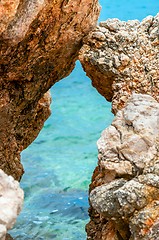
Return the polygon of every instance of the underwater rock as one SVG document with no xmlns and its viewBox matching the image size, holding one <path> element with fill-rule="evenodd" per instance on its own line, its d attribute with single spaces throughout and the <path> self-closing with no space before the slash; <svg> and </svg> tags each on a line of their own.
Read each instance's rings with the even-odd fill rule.
<svg viewBox="0 0 159 240">
<path fill-rule="evenodd" d="M 78 52 L 82 45 L 82 38 L 88 34 L 88 32 L 94 28 L 99 14 L 99 6 L 97 0 L 84 0 L 76 1 L 72 0 L 68 1 L 62 0 L 57 1 L 55 0 L 46 1 L 30 0 L 32 1 L 19 0 L 7 1 L 5 0 L 0 2 L 0 48 L 1 52 L 0 61 L 0 151 L 0 168 L 4 170 L 7 174 L 12 175 L 16 180 L 20 180 L 24 170 L 20 162 L 20 152 L 24 149 L 35 139 L 42 127 L 45 120 L 50 116 L 50 97 L 48 91 L 51 86 L 56 82 L 65 77 L 73 70 L 75 61 L 77 58 Z"/>
<path fill-rule="evenodd" d="M 21 210 L 23 202 L 24 196 L 23 190 L 20 188 L 19 183 L 20 182 L 15 181 L 13 177 L 6 175 L 0 168 L 0 238 L 1 240 L 5 240 L 6 239 L 6 234 L 7 230 L 11 229 L 15 223 L 17 217 Z M 9 239 L 9 235 L 7 238 L 8 239 Z"/>
<path fill-rule="evenodd" d="M 128 98 L 133 92 L 152 95 L 159 102 L 159 42 L 158 34 L 159 30 L 159 13 L 156 17 L 149 16 L 141 22 L 137 20 L 123 21 L 116 19 L 109 19 L 105 22 L 101 22 L 97 28 L 91 32 L 84 40 L 84 44 L 80 52 L 79 58 L 87 75 L 91 78 L 93 86 L 109 101 L 112 101 L 112 110 L 115 114 L 120 109 L 124 107 Z"/>
</svg>

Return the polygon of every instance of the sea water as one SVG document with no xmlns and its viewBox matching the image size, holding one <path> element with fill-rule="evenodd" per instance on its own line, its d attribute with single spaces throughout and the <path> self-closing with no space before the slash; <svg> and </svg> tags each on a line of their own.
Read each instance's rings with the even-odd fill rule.
<svg viewBox="0 0 159 240">
<path fill-rule="evenodd" d="M 37 138 L 22 154 L 22 162 L 25 169 L 25 173 L 21 181 L 21 185 L 25 192 L 25 201 L 23 209 L 14 228 L 10 233 L 17 240 L 27 240 L 31 239 L 36 240 L 86 240 L 85 225 L 89 220 L 88 213 L 88 189 L 92 173 L 97 163 L 97 151 L 96 142 L 100 136 L 102 130 L 109 126 L 113 118 L 111 111 L 111 105 L 91 86 L 91 82 L 83 71 L 78 61 L 74 70 L 70 76 L 55 84 L 51 90 L 53 101 L 51 106 L 52 110 L 52 115 L 46 122 L 41 132 Z M 156 15 L 159 10 L 159 0 L 119 0 L 99 0 L 102 7 L 100 21 L 106 20 L 108 18 L 118 18 L 122 20 L 137 19 L 141 20 L 148 15 Z"/>
</svg>

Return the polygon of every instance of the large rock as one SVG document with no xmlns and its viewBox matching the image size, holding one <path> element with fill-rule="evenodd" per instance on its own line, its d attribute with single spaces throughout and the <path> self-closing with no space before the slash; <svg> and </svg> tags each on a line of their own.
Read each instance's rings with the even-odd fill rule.
<svg viewBox="0 0 159 240">
<path fill-rule="evenodd" d="M 81 50 L 79 57 L 84 69 L 89 77 L 92 79 L 92 84 L 108 101 L 112 101 L 112 111 L 115 113 L 124 106 L 128 98 L 134 90 L 137 93 L 143 93 L 151 95 L 159 102 L 159 40 L 158 36 L 159 26 L 159 14 L 154 17 L 150 16 L 146 18 L 141 22 L 137 20 L 133 20 L 126 22 L 115 19 L 109 19 L 105 22 L 101 22 L 98 27 L 85 38 L 84 45 Z"/>
<path fill-rule="evenodd" d="M 159 154 L 158 150 L 159 142 L 159 104 L 152 96 L 141 94 L 133 94 L 129 99 L 126 105 L 127 106 L 118 112 L 110 127 L 104 130 L 97 144 L 99 153 L 98 158 L 98 165 L 100 177 L 94 177 L 91 187 L 90 198 L 91 205 L 97 212 L 100 216 L 100 219 L 104 218 L 106 220 L 102 227 L 103 231 L 100 231 L 100 237 L 93 237 L 87 239 L 122 239 L 126 240 L 130 239 L 134 240 L 143 239 L 154 239 L 149 236 L 159 237 L 157 229 L 159 218 Z M 110 230 L 110 224 L 113 229 L 113 238 L 109 238 Z M 92 236 L 89 230 L 91 223 L 87 227 L 90 235 Z M 98 231 L 96 227 L 95 232 Z"/>
<path fill-rule="evenodd" d="M 87 75 L 91 78 L 92 84 L 108 101 L 112 101 L 112 112 L 117 115 L 111 126 L 102 133 L 102 138 L 98 141 L 99 155 L 98 166 L 95 168 L 90 186 L 90 210 L 89 208 L 90 221 L 86 227 L 88 239 L 93 240 L 137 240 L 142 239 L 147 240 L 159 238 L 159 234 L 157 230 L 159 217 L 158 213 L 159 187 L 157 183 L 159 179 L 158 170 L 158 160 L 159 138 L 158 133 L 159 119 L 159 110 L 158 106 L 159 98 L 159 40 L 158 36 L 159 28 L 159 15 L 154 17 L 149 16 L 141 22 L 134 20 L 126 22 L 115 19 L 109 19 L 105 22 L 101 22 L 83 41 L 84 44 L 79 54 L 79 58 Z"/>
<path fill-rule="evenodd" d="M 21 210 L 23 202 L 24 194 L 22 189 L 20 188 L 19 183 L 20 182 L 15 181 L 12 176 L 10 176 L 6 175 L 0 168 L 0 238 L 1 240 L 5 240 L 6 239 L 6 234 L 7 230 L 11 229 L 15 223 L 17 217 Z M 9 237 L 8 235 L 7 239 L 9 239 Z"/>
<path fill-rule="evenodd" d="M 54 83 L 67 76 L 72 70 L 80 48 L 82 44 L 82 38 L 88 34 L 88 32 L 94 28 L 99 14 L 98 0 L 83 0 L 77 1 L 71 0 L 67 1 L 63 0 L 52 0 L 48 1 L 42 0 L 16 0 L 8 1 L 4 0 L 0 2 L 0 49 L 1 53 L 0 60 L 0 168 L 4 170 L 7 174 L 11 174 L 15 179 L 20 180 L 23 173 L 23 168 L 20 162 L 20 152 L 30 144 L 35 139 L 43 125 L 44 122 L 50 114 L 50 97 L 47 91 Z"/>
</svg>

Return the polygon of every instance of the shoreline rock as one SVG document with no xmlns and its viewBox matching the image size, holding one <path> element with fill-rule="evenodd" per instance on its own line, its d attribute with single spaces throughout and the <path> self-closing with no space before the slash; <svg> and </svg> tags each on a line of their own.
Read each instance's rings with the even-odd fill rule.
<svg viewBox="0 0 159 240">
<path fill-rule="evenodd" d="M 78 52 L 82 45 L 82 39 L 95 27 L 99 13 L 99 6 L 97 0 L 65 1 L 66 0 L 53 1 L 55 0 L 47 1 L 22 1 L 14 0 L 10 2 L 2 1 L 0 4 L 0 25 L 1 29 L 0 34 L 1 57 L 0 62 L 0 151 L 0 168 L 4 170 L 7 174 L 12 175 L 16 180 L 20 180 L 24 170 L 20 162 L 20 152 L 28 146 L 37 136 L 43 126 L 44 122 L 50 115 L 50 97 L 48 93 L 49 88 L 55 83 L 70 74 L 73 69 L 78 56 Z"/>
<path fill-rule="evenodd" d="M 158 160 L 159 152 L 158 154 L 159 133 L 158 129 L 159 117 L 159 103 L 149 95 L 139 94 L 133 94 L 129 99 L 126 105 L 127 106 L 118 112 L 110 127 L 103 131 L 101 137 L 98 141 L 98 160 L 99 172 L 103 173 L 105 180 L 105 182 L 93 189 L 90 193 L 90 202 L 92 207 L 103 217 L 108 221 L 107 225 L 112 221 L 116 232 L 124 239 L 146 239 L 153 231 L 153 225 L 157 223 L 159 216 L 158 208 L 159 190 Z M 148 225 L 148 219 L 151 219 L 151 224 Z M 91 184 L 98 185 L 98 181 Z"/>
<path fill-rule="evenodd" d="M 100 8 L 98 4 L 98 0 L 84 0 L 76 1 L 72 0 L 68 1 L 62 0 L 57 1 L 55 0 L 31 0 L 27 1 L 23 0 L 17 0 L 7 1 L 5 0 L 0 2 L 0 48 L 1 52 L 0 61 L 0 168 L 7 174 L 19 181 L 24 173 L 23 167 L 20 161 L 20 154 L 37 136 L 42 128 L 45 121 L 50 115 L 50 108 L 51 98 L 48 91 L 53 84 L 70 74 L 73 69 L 78 56 L 78 52 L 82 45 L 82 40 L 96 25 Z M 2 239 L 6 232 L 4 225 L 0 225 Z M 12 212 L 6 213 L 10 215 L 12 217 Z M 9 224 L 6 228 L 10 228 Z"/>
<path fill-rule="evenodd" d="M 116 114 L 118 110 L 122 109 L 125 105 L 129 97 L 133 92 L 152 95 L 159 103 L 159 60 L 158 61 L 159 51 L 158 29 L 159 23 L 159 14 L 154 17 L 149 16 L 141 22 L 137 20 L 131 20 L 126 22 L 115 19 L 109 19 L 105 22 L 101 22 L 83 41 L 84 45 L 80 51 L 79 58 L 85 71 L 88 76 L 92 80 L 92 84 L 98 91 L 102 95 L 109 101 L 112 101 L 112 111 Z"/>
<path fill-rule="evenodd" d="M 121 240 L 134 240 L 138 239 L 149 240 L 157 237 L 159 201 L 158 180 L 159 176 L 158 159 L 158 127 L 159 77 L 159 40 L 158 36 L 159 28 L 159 15 L 154 17 L 150 16 L 141 22 L 135 21 L 122 22 L 117 19 L 110 19 L 102 23 L 94 29 L 99 13 L 99 6 L 97 0 L 66 1 L 62 0 L 34 1 L 13 0 L 8 2 L 4 1 L 0 2 L 0 37 L 1 49 L 0 72 L 0 168 L 6 173 L 19 181 L 24 171 L 20 161 L 20 152 L 28 146 L 37 136 L 50 113 L 50 106 L 51 100 L 48 90 L 55 83 L 70 74 L 73 69 L 80 49 L 79 58 L 87 74 L 92 80 L 93 85 L 108 101 L 112 101 L 112 110 L 116 117 L 111 126 L 105 131 L 98 142 L 99 150 L 99 162 L 94 172 L 90 189 L 90 214 L 91 220 L 87 227 L 88 239 Z M 1 214 L 4 218 L 0 227 L 2 240 L 5 236 L 7 228 L 11 228 L 20 210 L 20 202 L 12 216 L 11 211 Z M 13 207 L 10 199 L 7 205 Z M 15 184 L 13 178 L 9 177 L 10 181 Z M 23 198 L 21 191 L 20 200 Z M 82 48 L 82 39 L 84 44 Z M 9 193 L 8 189 L 5 193 Z"/>
<path fill-rule="evenodd" d="M 115 19 L 109 19 L 105 22 L 101 22 L 83 41 L 84 45 L 80 51 L 79 58 L 87 75 L 92 80 L 92 84 L 108 101 L 112 101 L 112 111 L 116 116 L 110 127 L 103 131 L 101 138 L 97 142 L 99 154 L 98 155 L 98 166 L 95 168 L 90 186 L 90 210 L 89 208 L 90 222 L 86 225 L 87 239 L 92 240 L 144 240 L 159 239 L 159 234 L 157 230 L 159 218 L 158 211 L 159 189 L 158 182 L 159 178 L 158 171 L 159 169 L 158 164 L 159 154 L 158 150 L 159 142 L 159 133 L 158 129 L 159 123 L 159 43 L 158 35 L 159 27 L 159 13 L 156 17 L 149 16 L 141 22 L 135 20 L 126 22 Z"/>
<path fill-rule="evenodd" d="M 8 230 L 12 228 L 16 221 L 16 219 L 20 212 L 22 208 L 24 198 L 24 194 L 22 189 L 20 188 L 19 183 L 20 182 L 15 181 L 13 177 L 6 174 L 0 169 L 0 238 L 1 240 L 5 240 L 7 231 Z"/>
</svg>

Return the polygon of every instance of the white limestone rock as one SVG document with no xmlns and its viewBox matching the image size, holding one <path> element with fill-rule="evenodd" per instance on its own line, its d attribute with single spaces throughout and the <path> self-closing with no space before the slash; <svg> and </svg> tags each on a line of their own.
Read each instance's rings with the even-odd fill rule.
<svg viewBox="0 0 159 240">
<path fill-rule="evenodd" d="M 13 177 L 6 174 L 0 169 L 0 239 L 3 240 L 4 240 L 6 235 L 7 231 L 8 230 L 12 228 L 16 221 L 16 219 L 21 210 L 23 202 L 24 196 L 23 190 L 20 188 L 19 183 L 18 181 L 15 181 Z"/>
<path fill-rule="evenodd" d="M 98 159 L 98 166 L 105 176 L 105 182 L 99 186 L 95 187 L 90 193 L 90 202 L 92 207 L 104 218 L 115 221 L 118 231 L 122 232 L 123 225 L 121 224 L 127 224 L 131 234 L 131 240 L 143 240 L 158 239 L 159 235 L 157 229 L 159 216 L 158 212 L 159 206 L 159 126 L 159 104 L 152 96 L 144 94 L 134 94 L 129 99 L 124 109 L 118 111 L 116 116 L 110 127 L 103 131 L 102 135 L 97 144 L 99 152 Z M 114 178 L 109 178 L 110 174 Z M 111 179 L 111 181 L 107 181 L 107 179 Z M 151 238 L 151 236 L 155 236 L 155 238 Z"/>
<path fill-rule="evenodd" d="M 100 166 L 110 170 L 115 171 L 117 176 L 120 177 L 127 174 L 133 176 L 142 172 L 145 167 L 156 157 L 157 153 L 157 146 L 159 139 L 159 132 L 158 128 L 159 124 L 159 103 L 152 97 L 148 95 L 144 94 L 134 94 L 130 98 L 126 106 L 123 110 L 118 111 L 118 112 L 110 127 L 104 130 L 101 137 L 97 142 L 99 153 L 99 164 Z"/>
</svg>

